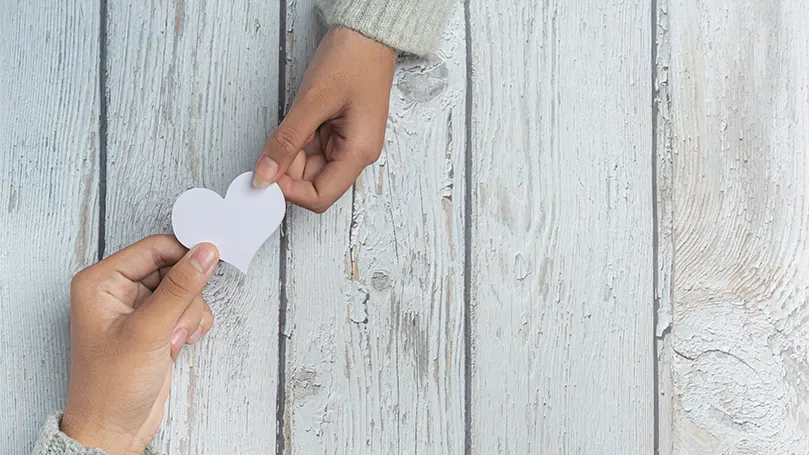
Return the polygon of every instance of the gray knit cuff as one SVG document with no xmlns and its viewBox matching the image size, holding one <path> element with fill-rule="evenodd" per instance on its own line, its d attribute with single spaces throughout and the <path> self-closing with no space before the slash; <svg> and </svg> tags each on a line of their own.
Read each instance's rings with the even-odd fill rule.
<svg viewBox="0 0 809 455">
<path fill-rule="evenodd" d="M 62 414 L 57 413 L 49 416 L 42 427 L 32 455 L 108 455 L 104 450 L 92 448 L 87 448 L 69 437 L 60 431 L 59 425 Z"/>
<path fill-rule="evenodd" d="M 88 448 L 61 432 L 59 428 L 62 412 L 52 414 L 48 417 L 42 427 L 32 455 L 110 455 L 103 450 L 95 448 Z M 147 447 L 143 455 L 155 455 L 158 453 Z"/>
<path fill-rule="evenodd" d="M 388 46 L 403 52 L 421 55 L 425 55 L 434 49 L 442 32 L 448 8 L 448 0 L 317 0 L 321 11 L 328 26 L 338 25 L 353 29 Z"/>
</svg>

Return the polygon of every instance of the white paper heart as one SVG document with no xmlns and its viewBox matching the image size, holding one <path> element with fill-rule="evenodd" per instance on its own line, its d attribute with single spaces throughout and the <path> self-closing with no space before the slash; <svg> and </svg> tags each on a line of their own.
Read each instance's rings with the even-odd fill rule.
<svg viewBox="0 0 809 455">
<path fill-rule="evenodd" d="M 213 243 L 219 250 L 221 260 L 231 264 L 246 274 L 253 257 L 266 240 L 277 229 L 284 217 L 286 205 L 284 196 L 276 183 L 263 190 L 252 187 L 253 172 L 247 172 L 236 177 L 230 185 L 224 199 L 215 192 L 204 188 L 196 188 L 188 190 L 180 195 L 174 204 L 172 211 L 172 224 L 175 235 L 180 242 L 189 249 L 202 242 Z"/>
</svg>

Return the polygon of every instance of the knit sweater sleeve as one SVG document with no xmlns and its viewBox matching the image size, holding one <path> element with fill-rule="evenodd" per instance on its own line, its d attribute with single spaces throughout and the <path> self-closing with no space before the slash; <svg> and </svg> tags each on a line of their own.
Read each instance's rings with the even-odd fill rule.
<svg viewBox="0 0 809 455">
<path fill-rule="evenodd" d="M 337 25 L 353 29 L 392 48 L 408 53 L 423 55 L 433 50 L 441 34 L 449 6 L 449 0 L 318 0 L 319 7 L 327 24 L 331 26 Z"/>
<path fill-rule="evenodd" d="M 49 416 L 46 420 L 40 431 L 39 437 L 35 445 L 32 455 L 110 455 L 102 449 L 94 448 L 88 448 L 76 441 L 72 439 L 60 431 L 59 426 L 62 413 L 57 413 Z M 148 446 L 143 455 L 156 455 L 158 454 Z"/>
</svg>

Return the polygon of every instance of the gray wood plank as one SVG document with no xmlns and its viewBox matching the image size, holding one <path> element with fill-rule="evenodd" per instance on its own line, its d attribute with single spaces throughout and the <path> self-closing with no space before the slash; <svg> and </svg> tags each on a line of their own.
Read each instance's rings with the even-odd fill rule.
<svg viewBox="0 0 809 455">
<path fill-rule="evenodd" d="M 99 20 L 98 2 L 76 1 L 56 2 L 46 8 L 26 2 L 2 1 L 0 6 L 0 135 L 0 243 L 0 392 L 0 413 L 3 417 L 0 433 L 3 453 L 28 453 L 33 447 L 39 427 L 47 415 L 63 408 L 67 392 L 69 344 L 69 282 L 75 272 L 92 262 L 96 257 L 98 222 L 98 62 Z"/>
<path fill-rule="evenodd" d="M 152 233 L 171 232 L 170 213 L 175 198 L 189 187 L 204 186 L 223 194 L 231 180 L 243 171 L 251 170 L 266 138 L 277 124 L 278 34 L 278 5 L 273 2 L 234 3 L 229 1 L 187 2 L 180 0 L 165 2 L 108 2 L 108 180 L 106 230 L 107 254 Z M 246 278 L 228 265 L 220 265 L 205 294 L 217 320 L 211 333 L 194 347 L 187 348 L 176 363 L 171 395 L 163 425 L 157 437 L 157 447 L 170 454 L 268 453 L 275 444 L 279 283 L 278 233 L 265 244 Z"/>
<path fill-rule="evenodd" d="M 574 2 L 470 2 L 472 73 L 472 312 L 472 453 L 561 453 L 647 454 L 653 451 L 653 257 L 651 77 L 650 0 L 615 2 L 590 0 Z"/>
<path fill-rule="evenodd" d="M 385 146 L 381 160 L 363 173 L 352 194 L 347 194 L 322 217 L 292 208 L 288 220 L 286 359 L 285 453 L 433 453 L 452 454 L 463 453 L 464 429 L 464 370 L 463 303 L 465 111 L 465 44 L 462 2 L 458 1 L 438 50 L 427 59 L 402 58 L 395 78 Z M 319 38 L 312 1 L 294 1 L 288 5 L 289 100 L 298 85 Z"/>
<path fill-rule="evenodd" d="M 809 3 L 797 1 L 720 1 L 672 0 L 664 2 L 668 26 L 664 28 L 671 52 L 666 60 L 669 114 L 663 127 L 670 129 L 673 176 L 673 276 L 672 369 L 674 389 L 671 446 L 674 454 L 809 453 L 809 396 L 807 392 L 809 336 L 807 296 L 809 245 L 806 235 L 809 224 L 809 154 L 809 76 L 806 71 L 809 66 Z"/>
</svg>

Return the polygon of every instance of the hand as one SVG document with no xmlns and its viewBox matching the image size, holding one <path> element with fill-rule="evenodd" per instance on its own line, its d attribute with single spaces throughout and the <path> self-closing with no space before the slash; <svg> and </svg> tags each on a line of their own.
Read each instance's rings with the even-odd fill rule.
<svg viewBox="0 0 809 455">
<path fill-rule="evenodd" d="M 201 293 L 218 260 L 218 250 L 211 244 L 200 244 L 189 252 L 172 236 L 163 235 L 149 237 L 79 272 L 71 282 L 71 371 L 67 403 L 60 427 L 66 435 L 89 447 L 101 448 L 112 454 L 141 454 L 156 432 L 161 421 L 170 386 L 173 361 L 186 343 L 193 344 L 212 327 L 213 316 Z"/>
<path fill-rule="evenodd" d="M 349 29 L 337 28 L 329 30 L 321 42 L 307 70 L 301 87 L 288 114 L 266 143 L 255 169 L 253 185 L 262 189 L 277 181 L 287 200 L 318 213 L 324 212 L 349 189 L 364 168 L 378 159 L 382 149 L 389 106 L 389 100 L 396 60 L 396 51 Z"/>
</svg>

